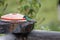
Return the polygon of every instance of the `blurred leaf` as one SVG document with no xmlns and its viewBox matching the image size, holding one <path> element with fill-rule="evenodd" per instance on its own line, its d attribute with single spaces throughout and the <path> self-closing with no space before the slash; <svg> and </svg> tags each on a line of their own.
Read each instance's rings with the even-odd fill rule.
<svg viewBox="0 0 60 40">
<path fill-rule="evenodd" d="M 5 0 L 0 0 L 0 6 L 3 5 L 4 5 Z"/>
<path fill-rule="evenodd" d="M 19 0 L 20 5 L 24 0 Z"/>
</svg>

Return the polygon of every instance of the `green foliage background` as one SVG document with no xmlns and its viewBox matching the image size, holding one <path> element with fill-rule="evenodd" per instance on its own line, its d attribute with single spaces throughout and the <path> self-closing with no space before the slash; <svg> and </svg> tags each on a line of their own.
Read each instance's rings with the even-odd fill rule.
<svg viewBox="0 0 60 40">
<path fill-rule="evenodd" d="M 35 25 L 35 29 L 41 29 L 41 30 L 52 30 L 53 29 L 53 31 L 60 31 L 60 30 L 58 30 L 58 26 L 57 25 L 59 25 L 59 23 L 57 22 L 57 4 L 58 4 L 58 0 L 1 0 L 2 2 L 0 2 L 0 16 L 8 13 L 11 13 L 11 12 L 14 13 L 14 12 L 18 12 L 28 16 L 34 19 L 37 21 L 36 25 Z M 52 24 L 52 22 L 54 23 Z M 4 2 L 2 3 L 2 2 Z M 53 24 L 55 24 L 53 25 Z M 55 25 L 56 24 L 56 25 Z M 59 27 L 60 27 L 60 26 Z"/>
</svg>

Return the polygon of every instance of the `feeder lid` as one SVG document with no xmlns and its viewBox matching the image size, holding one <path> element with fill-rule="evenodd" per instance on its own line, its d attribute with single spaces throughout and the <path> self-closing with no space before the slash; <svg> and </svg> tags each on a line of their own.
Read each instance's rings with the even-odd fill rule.
<svg viewBox="0 0 60 40">
<path fill-rule="evenodd" d="M 24 17 L 24 15 L 17 13 L 11 13 L 1 16 L 1 19 L 6 21 L 10 20 L 8 21 L 13 20 L 25 20 L 26 21 Z"/>
</svg>

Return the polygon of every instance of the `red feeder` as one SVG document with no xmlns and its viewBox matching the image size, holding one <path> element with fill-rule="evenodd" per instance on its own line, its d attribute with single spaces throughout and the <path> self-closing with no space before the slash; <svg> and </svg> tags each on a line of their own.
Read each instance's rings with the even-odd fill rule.
<svg viewBox="0 0 60 40">
<path fill-rule="evenodd" d="M 10 28 L 10 32 L 17 27 L 18 23 L 21 23 L 26 21 L 26 18 L 25 20 L 24 15 L 17 13 L 12 13 L 8 14 L 1 16 L 1 20 L 4 21 L 12 23 Z"/>
</svg>

